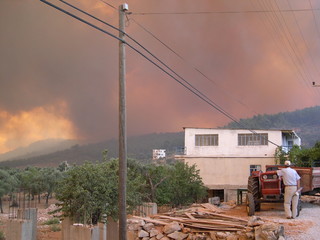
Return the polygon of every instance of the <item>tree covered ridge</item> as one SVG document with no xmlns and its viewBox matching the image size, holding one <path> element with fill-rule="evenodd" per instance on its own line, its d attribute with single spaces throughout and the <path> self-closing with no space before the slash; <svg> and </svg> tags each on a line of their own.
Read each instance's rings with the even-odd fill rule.
<svg viewBox="0 0 320 240">
<path fill-rule="evenodd" d="M 239 124 L 247 128 L 254 129 L 290 129 L 294 130 L 300 136 L 302 140 L 302 145 L 305 147 L 313 147 L 317 141 L 320 141 L 320 106 L 317 106 L 308 108 L 291 112 L 283 112 L 276 114 L 270 115 L 266 114 L 260 115 L 260 114 L 248 119 L 240 119 Z M 236 122 L 231 122 L 222 128 L 242 128 Z"/>
<path fill-rule="evenodd" d="M 8 161 L 0 162 L 0 167 L 4 166 L 9 167 L 25 167 L 29 166 L 50 167 L 56 167 L 61 161 L 67 161 L 71 164 L 81 164 L 87 161 L 91 162 L 102 161 L 102 153 L 104 149 L 108 149 L 108 157 L 109 159 L 118 157 L 118 141 L 115 139 L 111 139 L 106 141 L 84 145 L 75 145 L 68 149 L 45 155 L 35 157 L 15 159 Z M 142 162 L 146 163 L 150 163 L 152 159 L 152 149 L 166 149 L 166 152 L 169 159 L 173 158 L 176 148 L 184 146 L 184 132 L 175 132 L 173 133 L 152 133 L 140 136 L 133 136 L 128 138 L 128 158 L 138 159 Z"/>
<path fill-rule="evenodd" d="M 272 115 L 265 114 L 246 119 L 240 119 L 241 126 L 245 126 L 251 129 L 292 129 L 301 137 L 303 146 L 309 148 L 314 146 L 317 141 L 320 141 L 320 106 L 289 112 L 284 112 Z M 109 158 L 118 158 L 118 144 L 116 138 L 111 140 L 84 145 L 76 145 L 66 150 L 60 151 L 50 154 L 36 157 L 21 159 L 17 159 L 10 161 L 0 162 L 0 166 L 20 167 L 33 166 L 39 166 L 43 167 L 50 166 L 57 166 L 60 162 L 65 161 L 72 163 L 80 164 L 86 161 L 96 161 L 102 160 L 101 154 L 104 149 L 108 149 L 108 154 Z M 128 137 L 128 156 L 146 163 L 150 162 L 152 158 L 152 149 L 166 149 L 169 157 L 173 155 L 176 148 L 184 146 L 184 132 L 177 132 L 175 133 L 152 133 L 140 136 Z M 232 122 L 222 128 L 242 128 L 237 124 Z"/>
</svg>

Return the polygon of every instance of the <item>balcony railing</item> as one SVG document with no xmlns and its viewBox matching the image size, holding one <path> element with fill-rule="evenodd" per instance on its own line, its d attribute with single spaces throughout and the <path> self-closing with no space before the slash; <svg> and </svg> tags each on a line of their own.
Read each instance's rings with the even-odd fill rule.
<svg viewBox="0 0 320 240">
<path fill-rule="evenodd" d="M 288 146 L 282 146 L 282 151 L 286 152 L 284 153 L 289 153 L 290 151 L 293 147 L 292 145 Z"/>
</svg>

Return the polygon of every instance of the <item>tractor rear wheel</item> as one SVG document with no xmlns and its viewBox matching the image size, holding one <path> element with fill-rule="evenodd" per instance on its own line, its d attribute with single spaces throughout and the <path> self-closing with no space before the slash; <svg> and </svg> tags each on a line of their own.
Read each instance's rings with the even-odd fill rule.
<svg viewBox="0 0 320 240">
<path fill-rule="evenodd" d="M 255 212 L 255 203 L 254 198 L 252 193 L 248 192 L 246 196 L 246 208 L 248 216 L 253 216 Z"/>
<path fill-rule="evenodd" d="M 260 190 L 259 178 L 257 177 L 255 177 L 249 176 L 248 181 L 248 192 L 251 193 L 252 193 L 255 203 L 255 211 L 260 211 L 261 205 L 257 200 L 260 199 L 261 195 Z"/>
</svg>

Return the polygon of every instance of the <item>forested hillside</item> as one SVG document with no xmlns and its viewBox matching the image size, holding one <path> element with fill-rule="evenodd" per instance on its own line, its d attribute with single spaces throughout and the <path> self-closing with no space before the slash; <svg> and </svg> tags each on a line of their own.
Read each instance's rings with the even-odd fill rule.
<svg viewBox="0 0 320 240">
<path fill-rule="evenodd" d="M 235 123 L 230 123 L 222 128 L 242 128 L 244 127 L 252 129 L 293 129 L 301 138 L 304 147 L 313 147 L 316 142 L 320 140 L 320 106 L 291 112 L 285 112 L 272 115 L 258 115 L 248 119 L 240 119 L 241 126 Z M 18 167 L 35 166 L 58 166 L 61 162 L 66 161 L 70 164 L 80 164 L 86 161 L 94 162 L 103 160 L 103 151 L 108 150 L 107 158 L 114 158 L 118 157 L 118 143 L 116 139 L 110 140 L 98 143 L 85 145 L 75 145 L 66 150 L 56 152 L 51 154 L 28 158 L 22 158 L 4 162 L 0 162 L 0 166 Z M 177 133 L 156 133 L 132 137 L 128 137 L 128 157 L 144 162 L 150 162 L 152 157 L 152 149 L 166 149 L 168 158 L 171 159 L 177 147 L 184 147 L 184 132 Z"/>
<path fill-rule="evenodd" d="M 240 123 L 242 127 L 244 126 L 251 129 L 293 129 L 301 137 L 302 141 L 302 145 L 305 147 L 313 147 L 316 142 L 320 140 L 320 105 L 315 107 L 307 108 L 299 110 L 292 112 L 284 112 L 272 115 L 258 115 L 253 117 L 249 119 L 241 119 Z M 239 128 L 239 124 L 233 122 L 223 127 L 226 128 Z"/>
<path fill-rule="evenodd" d="M 39 167 L 51 166 L 56 167 L 62 162 L 66 161 L 70 164 L 81 164 L 86 161 L 93 162 L 102 161 L 103 157 L 103 153 L 106 149 L 108 151 L 107 156 L 108 159 L 118 157 L 118 142 L 115 138 L 107 141 L 85 145 L 75 145 L 66 150 L 56 152 L 51 154 L 28 158 L 13 159 L 9 161 L 0 162 L 0 167 L 4 166 L 11 167 L 41 166 Z M 171 159 L 177 147 L 184 146 L 184 135 L 182 131 L 177 133 L 156 133 L 139 136 L 129 137 L 128 140 L 128 157 L 144 162 L 150 162 L 152 158 L 152 149 L 166 149 L 167 156 Z"/>
</svg>

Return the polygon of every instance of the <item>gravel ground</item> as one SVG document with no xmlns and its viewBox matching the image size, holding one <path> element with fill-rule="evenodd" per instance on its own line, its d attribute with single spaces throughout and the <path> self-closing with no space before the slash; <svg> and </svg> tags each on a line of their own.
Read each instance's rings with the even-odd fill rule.
<svg viewBox="0 0 320 240">
<path fill-rule="evenodd" d="M 295 219 L 286 219 L 285 216 L 283 206 L 280 202 L 277 204 L 262 204 L 262 210 L 254 215 L 261 217 L 263 220 L 283 224 L 285 229 L 285 235 L 287 240 L 316 240 L 320 239 L 320 206 L 318 205 L 307 203 L 302 203 L 302 209 L 300 213 L 300 216 Z"/>
</svg>

